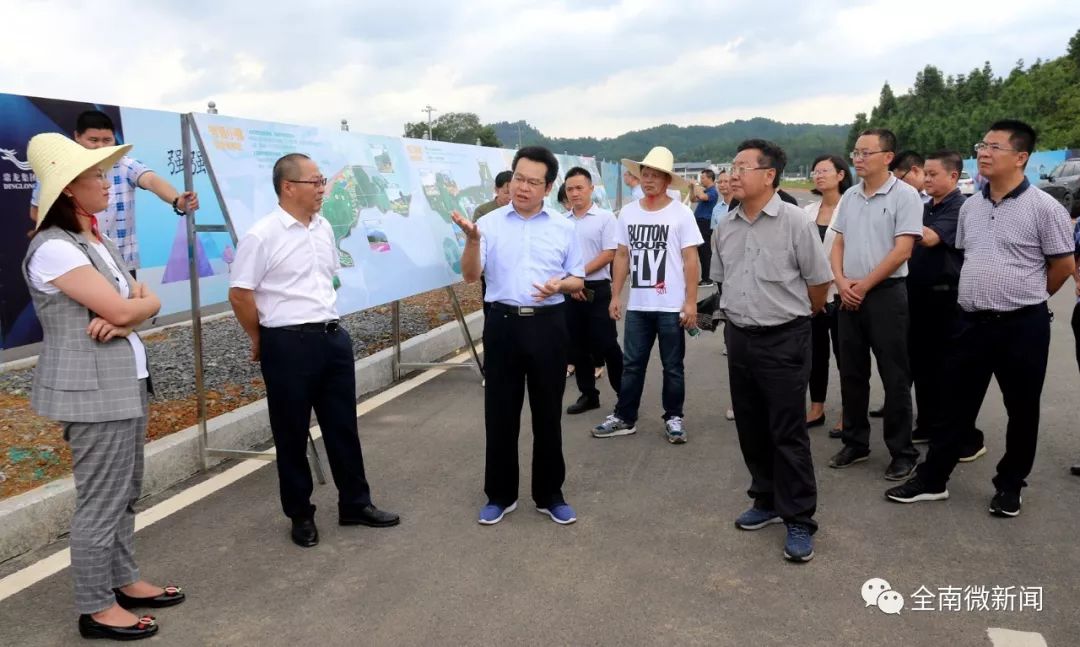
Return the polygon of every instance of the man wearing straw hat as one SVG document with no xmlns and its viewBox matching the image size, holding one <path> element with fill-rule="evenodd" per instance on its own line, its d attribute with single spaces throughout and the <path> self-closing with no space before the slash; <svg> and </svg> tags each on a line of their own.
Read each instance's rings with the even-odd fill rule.
<svg viewBox="0 0 1080 647">
<path fill-rule="evenodd" d="M 673 173 L 674 157 L 666 147 L 654 147 L 642 162 L 625 159 L 621 162 L 629 173 L 640 180 L 645 197 L 624 206 L 619 217 L 619 245 L 616 252 L 609 315 L 616 320 L 622 316 L 621 293 L 629 275 L 630 289 L 624 332 L 624 371 L 615 411 L 592 430 L 593 437 L 604 438 L 634 434 L 646 370 L 653 343 L 658 340 L 663 370 L 662 397 L 666 439 L 673 444 L 686 443 L 687 435 L 683 424 L 685 329 L 696 329 L 697 293 L 700 271 L 697 246 L 704 243 L 692 212 L 668 194 L 669 187 L 686 188 L 686 180 Z"/>
</svg>

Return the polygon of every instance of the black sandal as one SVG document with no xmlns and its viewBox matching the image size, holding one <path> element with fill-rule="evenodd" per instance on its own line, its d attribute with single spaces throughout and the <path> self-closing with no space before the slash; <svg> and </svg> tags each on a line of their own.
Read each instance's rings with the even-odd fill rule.
<svg viewBox="0 0 1080 647">
<path fill-rule="evenodd" d="M 177 605 L 185 601 L 186 597 L 181 588 L 177 586 L 169 585 L 164 587 L 164 593 L 157 596 L 151 597 L 136 597 L 128 595 L 118 588 L 113 589 L 118 604 L 123 608 L 129 610 L 135 608 L 162 608 Z"/>
<path fill-rule="evenodd" d="M 124 627 L 108 625 L 98 622 L 89 614 L 81 614 L 79 618 L 78 625 L 80 634 L 83 638 L 92 639 L 108 639 L 122 641 L 138 640 L 151 637 L 157 633 L 159 628 L 154 617 L 149 615 L 140 617 L 136 624 Z"/>
</svg>

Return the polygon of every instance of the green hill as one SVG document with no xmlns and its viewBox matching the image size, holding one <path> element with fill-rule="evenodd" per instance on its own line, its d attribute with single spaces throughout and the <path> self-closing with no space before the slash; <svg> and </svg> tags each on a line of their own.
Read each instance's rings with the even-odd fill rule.
<svg viewBox="0 0 1080 647">
<path fill-rule="evenodd" d="M 546 146 L 555 152 L 594 156 L 599 159 L 615 161 L 624 158 L 641 159 L 652 146 L 662 145 L 671 149 L 677 161 L 729 161 L 734 156 L 737 145 L 743 140 L 756 137 L 774 141 L 785 150 L 789 158 L 788 171 L 796 171 L 799 166 L 809 165 L 813 158 L 822 153 L 844 154 L 849 125 L 787 124 L 763 118 L 756 118 L 748 120 L 739 120 L 716 126 L 691 126 L 683 127 L 666 124 L 642 130 L 629 132 L 613 138 L 549 138 L 526 122 L 499 122 L 492 125 L 499 140 L 508 147 L 517 147 L 520 139 L 520 145 L 536 144 Z"/>
</svg>

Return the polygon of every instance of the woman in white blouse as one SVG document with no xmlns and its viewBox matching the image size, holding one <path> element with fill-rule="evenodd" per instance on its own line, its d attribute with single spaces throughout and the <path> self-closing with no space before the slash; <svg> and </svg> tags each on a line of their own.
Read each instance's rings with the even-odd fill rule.
<svg viewBox="0 0 1080 647">
<path fill-rule="evenodd" d="M 829 373 L 829 349 L 831 336 L 833 353 L 838 351 L 838 330 L 836 313 L 839 305 L 839 298 L 834 284 L 830 289 L 825 308 L 812 317 L 812 367 L 809 387 L 811 404 L 807 416 L 807 427 L 822 426 L 825 422 L 824 405 L 827 393 Z M 837 206 L 844 192 L 852 186 L 851 173 L 843 158 L 833 155 L 823 155 L 815 159 L 812 168 L 812 176 L 815 187 L 811 192 L 822 197 L 821 201 L 809 205 L 804 209 L 815 220 L 827 257 L 835 239 L 835 232 L 831 227 L 837 212 Z M 830 435 L 837 438 L 842 427 L 842 414 Z"/>
</svg>

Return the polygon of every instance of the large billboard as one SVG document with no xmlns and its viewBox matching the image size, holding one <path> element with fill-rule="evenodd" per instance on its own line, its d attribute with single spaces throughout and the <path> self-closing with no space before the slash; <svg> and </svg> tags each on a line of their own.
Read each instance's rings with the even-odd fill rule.
<svg viewBox="0 0 1080 647">
<path fill-rule="evenodd" d="M 195 145 L 191 161 L 201 205 L 195 219 L 201 224 L 224 223 L 210 179 L 211 170 L 218 181 L 222 199 L 238 236 L 277 205 L 270 174 L 274 162 L 283 154 L 300 151 L 314 158 L 329 181 L 322 213 L 333 226 L 342 264 L 339 312 L 344 314 L 459 282 L 463 235 L 449 220 L 453 210 L 466 215 L 493 196 L 495 175 L 510 168 L 514 150 L 345 132 L 338 130 L 258 121 L 198 113 L 193 119 L 206 150 Z M 71 136 L 81 111 L 99 109 L 113 118 L 118 143 L 134 144 L 131 155 L 182 191 L 184 161 L 181 151 L 181 119 L 178 113 L 0 94 L 0 197 L 3 230 L 0 236 L 0 347 L 9 348 L 40 341 L 41 334 L 20 269 L 31 228 L 30 199 L 35 180 L 27 162 L 26 147 L 31 136 L 43 132 L 58 132 Z M 138 277 L 163 299 L 162 315 L 190 310 L 186 229 L 171 207 L 148 190 L 137 190 L 135 222 L 140 255 Z M 230 264 L 236 251 L 228 233 L 199 233 L 195 249 L 203 306 L 225 301 Z M 594 201 L 611 208 L 596 162 L 591 158 L 559 155 L 560 179 L 549 196 L 549 207 L 562 214 L 554 198 L 563 173 L 572 166 L 585 166 L 595 178 Z"/>
</svg>

